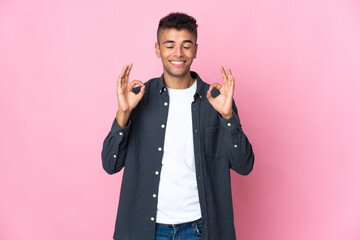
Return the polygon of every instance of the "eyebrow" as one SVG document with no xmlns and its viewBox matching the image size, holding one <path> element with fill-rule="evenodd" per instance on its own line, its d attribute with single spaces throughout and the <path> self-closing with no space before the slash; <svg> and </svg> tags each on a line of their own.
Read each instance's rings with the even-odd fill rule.
<svg viewBox="0 0 360 240">
<path fill-rule="evenodd" d="M 175 43 L 175 41 L 171 40 L 167 40 L 163 42 L 163 44 L 170 43 Z M 184 40 L 183 43 L 189 43 L 193 44 L 194 43 L 190 40 Z"/>
</svg>

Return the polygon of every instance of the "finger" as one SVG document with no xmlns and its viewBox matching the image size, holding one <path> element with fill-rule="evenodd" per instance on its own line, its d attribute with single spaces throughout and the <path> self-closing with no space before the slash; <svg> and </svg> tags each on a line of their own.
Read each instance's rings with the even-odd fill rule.
<svg viewBox="0 0 360 240">
<path fill-rule="evenodd" d="M 206 96 L 209 102 L 212 103 L 214 99 L 212 96 L 211 92 L 213 88 L 213 86 L 210 86 L 209 90 L 207 92 Z"/>
<path fill-rule="evenodd" d="M 124 65 L 122 69 L 121 73 L 119 77 L 121 77 L 121 78 L 125 76 L 128 65 Z"/>
<path fill-rule="evenodd" d="M 228 66 L 226 69 L 226 73 L 228 78 L 230 77 L 230 68 Z"/>
<path fill-rule="evenodd" d="M 206 95 L 207 98 L 210 103 L 212 103 L 214 99 L 213 98 L 211 94 L 211 91 L 208 91 Z"/>
<path fill-rule="evenodd" d="M 127 69 L 129 67 L 126 65 L 125 64 L 121 72 L 121 73 L 118 78 L 117 85 L 118 89 L 121 88 L 121 87 L 124 82 L 123 80 Z"/>
<path fill-rule="evenodd" d="M 126 72 L 126 76 L 125 77 L 126 83 L 129 83 L 129 75 L 133 65 L 131 62 L 128 66 L 128 68 Z"/>
<path fill-rule="evenodd" d="M 211 84 L 207 92 L 207 95 L 206 95 L 209 101 L 212 102 L 214 98 L 213 98 L 211 93 L 214 88 L 218 89 L 220 92 L 220 89 L 223 87 L 218 83 L 215 83 Z"/>
<path fill-rule="evenodd" d="M 213 89 L 214 88 L 218 89 L 219 91 L 222 87 L 223 86 L 218 83 L 214 83 L 212 84 L 211 84 L 208 91 L 210 91 L 210 93 Z"/>
<path fill-rule="evenodd" d="M 223 80 L 227 79 L 227 75 L 223 66 L 220 66 L 220 70 L 222 75 Z"/>
<path fill-rule="evenodd" d="M 121 78 L 121 83 L 122 85 L 126 85 L 127 83 L 126 75 L 129 68 L 129 65 L 125 65 L 125 69 L 124 73 Z"/>
<path fill-rule="evenodd" d="M 228 75 L 231 76 L 232 76 L 232 73 L 230 67 L 228 67 Z"/>
<path fill-rule="evenodd" d="M 222 76 L 223 80 L 223 84 L 226 85 L 228 80 L 228 79 L 227 75 L 223 66 L 221 66 L 220 69 Z"/>
<path fill-rule="evenodd" d="M 125 79 L 126 83 L 129 83 L 129 75 L 132 68 L 132 64 L 131 62 L 128 66 L 128 68 L 126 72 Z"/>
<path fill-rule="evenodd" d="M 139 99 L 140 101 L 144 95 L 145 91 L 145 85 L 141 85 L 141 87 L 139 93 L 137 95 Z"/>
<path fill-rule="evenodd" d="M 124 78 L 128 67 L 128 65 L 124 65 L 123 69 L 122 70 L 120 76 L 119 74 L 119 79 L 120 79 Z"/>
<path fill-rule="evenodd" d="M 235 80 L 232 74 L 232 72 L 230 68 L 228 68 L 229 76 L 228 74 L 229 78 L 229 83 L 231 87 L 234 87 L 235 85 Z"/>
<path fill-rule="evenodd" d="M 229 81 L 229 82 L 232 88 L 233 87 L 235 86 L 235 80 L 233 76 L 234 75 L 231 75 Z"/>
<path fill-rule="evenodd" d="M 131 89 L 133 88 L 137 85 L 144 86 L 144 85 L 141 81 L 137 80 L 133 80 L 130 84 L 129 82 L 129 85 Z"/>
</svg>

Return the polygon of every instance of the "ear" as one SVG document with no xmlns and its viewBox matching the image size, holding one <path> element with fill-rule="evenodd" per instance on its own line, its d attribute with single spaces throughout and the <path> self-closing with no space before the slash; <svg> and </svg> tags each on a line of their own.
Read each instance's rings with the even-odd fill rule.
<svg viewBox="0 0 360 240">
<path fill-rule="evenodd" d="M 194 51 L 194 57 L 192 58 L 196 58 L 197 54 L 198 46 L 198 44 L 195 44 Z"/>
<path fill-rule="evenodd" d="M 155 49 L 157 57 L 160 58 L 161 57 L 160 52 L 160 47 L 158 43 L 156 41 L 155 45 Z"/>
</svg>

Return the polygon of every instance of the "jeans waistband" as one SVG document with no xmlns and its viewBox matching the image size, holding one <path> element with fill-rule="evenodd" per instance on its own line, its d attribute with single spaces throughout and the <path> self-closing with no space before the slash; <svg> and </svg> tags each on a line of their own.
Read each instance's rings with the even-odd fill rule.
<svg viewBox="0 0 360 240">
<path fill-rule="evenodd" d="M 177 226 L 191 224 L 195 223 L 200 220 L 202 219 L 200 217 L 199 219 L 192 221 L 183 223 L 175 224 L 171 224 L 157 223 L 158 225 L 169 226 Z"/>
</svg>

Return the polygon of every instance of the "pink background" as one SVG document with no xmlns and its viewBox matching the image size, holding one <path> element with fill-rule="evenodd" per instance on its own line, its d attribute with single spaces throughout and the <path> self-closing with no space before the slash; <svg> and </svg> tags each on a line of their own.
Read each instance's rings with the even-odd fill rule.
<svg viewBox="0 0 360 240">
<path fill-rule="evenodd" d="M 116 111 L 116 82 L 123 65 L 131 62 L 135 63 L 130 77 L 144 81 L 162 74 L 162 66 L 154 51 L 157 25 L 160 18 L 173 11 L 183 11 L 197 18 L 199 25 L 199 52 L 192 69 L 196 71 L 209 83 L 221 80 L 218 65 L 231 66 L 236 82 L 235 98 L 244 129 L 253 145 L 256 157 L 254 171 L 246 177 L 232 173 L 233 197 L 237 238 L 248 240 L 305 240 L 309 239 L 340 240 L 360 240 L 359 224 L 360 220 L 360 93 L 360 2 L 353 0 L 281 0 L 221 1 L 217 0 L 189 1 L 91 1 L 87 0 L 63 1 L 33 1 L 1 0 L 0 5 L 0 114 L 0 239 L 9 240 L 112 239 L 122 174 L 108 175 L 102 170 L 100 154 L 103 141 L 109 130 Z"/>
</svg>

